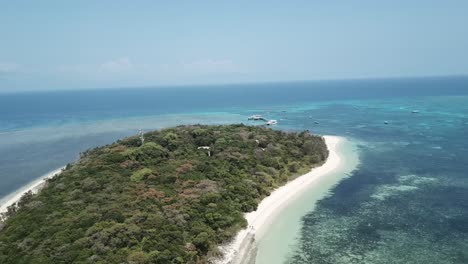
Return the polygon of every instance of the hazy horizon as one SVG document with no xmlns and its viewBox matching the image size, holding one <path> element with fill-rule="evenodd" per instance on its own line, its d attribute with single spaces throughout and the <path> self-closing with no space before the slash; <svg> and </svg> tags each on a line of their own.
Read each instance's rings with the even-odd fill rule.
<svg viewBox="0 0 468 264">
<path fill-rule="evenodd" d="M 57 92 L 64 91 L 62 92 L 85 91 L 114 90 L 139 89 L 163 89 L 192 88 L 229 87 L 236 87 L 252 85 L 264 85 L 266 86 L 270 84 L 287 84 L 304 83 L 319 84 L 347 82 L 356 82 L 389 81 L 399 81 L 424 80 L 431 79 L 435 80 L 454 79 L 468 79 L 468 74 L 464 75 L 443 75 L 421 76 L 404 76 L 380 77 L 358 78 L 347 78 L 325 79 L 293 80 L 277 80 L 273 81 L 269 80 L 265 81 L 261 80 L 255 81 L 216 83 L 208 83 L 172 84 L 146 85 L 136 86 L 132 86 L 86 87 L 77 87 L 49 89 L 42 89 L 6 90 L 4 91 L 0 90 L 0 95 L 4 95 L 22 93 L 49 92 Z"/>
</svg>

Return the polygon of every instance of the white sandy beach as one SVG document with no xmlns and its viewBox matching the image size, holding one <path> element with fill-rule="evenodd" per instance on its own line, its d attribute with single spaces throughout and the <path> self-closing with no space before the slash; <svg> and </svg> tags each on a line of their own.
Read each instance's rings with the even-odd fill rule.
<svg viewBox="0 0 468 264">
<path fill-rule="evenodd" d="M 0 214 L 6 212 L 8 207 L 14 204 L 19 201 L 22 196 L 27 192 L 30 191 L 33 193 L 37 193 L 44 185 L 46 180 L 53 177 L 61 172 L 65 167 L 64 167 L 57 169 L 50 172 L 33 181 L 10 194 L 0 200 Z"/>
<path fill-rule="evenodd" d="M 254 238 L 257 239 L 266 231 L 269 224 L 276 215 L 290 202 L 302 193 L 306 191 L 312 191 L 317 184 L 317 180 L 338 168 L 339 168 L 342 158 L 337 150 L 339 143 L 344 139 L 334 136 L 324 136 L 329 152 L 329 156 L 326 161 L 322 166 L 313 169 L 308 173 L 297 178 L 272 192 L 271 195 L 262 200 L 256 211 L 245 214 L 245 217 L 248 223 L 248 228 L 240 231 L 232 242 L 221 247 L 221 250 L 224 254 L 224 259 L 217 261 L 220 264 L 231 264 L 238 263 L 248 251 Z"/>
</svg>

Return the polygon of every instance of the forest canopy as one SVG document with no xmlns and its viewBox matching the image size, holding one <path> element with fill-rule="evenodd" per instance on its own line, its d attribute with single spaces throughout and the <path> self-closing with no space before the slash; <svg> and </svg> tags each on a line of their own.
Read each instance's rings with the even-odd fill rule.
<svg viewBox="0 0 468 264">
<path fill-rule="evenodd" d="M 328 155 L 328 150 L 322 137 L 312 135 L 306 131 L 300 133 L 284 132 L 255 126 L 235 125 L 211 126 L 195 125 L 171 128 L 145 133 L 143 145 L 137 136 L 125 138 L 112 144 L 86 151 L 77 162 L 68 165 L 62 173 L 47 181 L 46 187 L 37 195 L 27 194 L 4 214 L 3 228 L 0 232 L 0 263 L 206 263 L 210 258 L 219 255 L 218 245 L 229 240 L 241 229 L 247 227 L 243 214 L 255 210 L 259 202 L 273 190 L 295 177 L 324 162 Z"/>
</svg>

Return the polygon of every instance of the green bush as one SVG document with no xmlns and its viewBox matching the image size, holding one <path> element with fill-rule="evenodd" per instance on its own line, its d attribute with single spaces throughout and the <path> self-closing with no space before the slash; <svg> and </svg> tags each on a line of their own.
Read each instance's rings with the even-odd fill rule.
<svg viewBox="0 0 468 264">
<path fill-rule="evenodd" d="M 142 169 L 141 169 L 132 173 L 131 178 L 130 176 L 131 181 L 136 182 L 141 182 L 145 177 L 150 175 L 152 174 L 152 170 L 148 168 L 144 168 Z"/>
</svg>

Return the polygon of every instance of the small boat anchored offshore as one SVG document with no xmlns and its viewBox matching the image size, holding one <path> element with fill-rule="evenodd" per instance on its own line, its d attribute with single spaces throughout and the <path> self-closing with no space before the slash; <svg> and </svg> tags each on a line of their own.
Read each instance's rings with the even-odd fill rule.
<svg viewBox="0 0 468 264">
<path fill-rule="evenodd" d="M 276 125 L 278 123 L 277 120 L 271 120 L 267 121 L 266 125 L 270 126 L 271 125 Z"/>
<path fill-rule="evenodd" d="M 261 121 L 265 121 L 267 120 L 260 115 L 253 115 L 249 117 L 248 120 Z"/>
<path fill-rule="evenodd" d="M 415 114 L 421 112 L 418 110 L 413 110 L 412 113 Z"/>
<path fill-rule="evenodd" d="M 276 120 L 272 120 L 274 119 L 269 120 L 264 118 L 263 116 L 259 115 L 253 115 L 249 117 L 248 116 L 248 120 L 257 121 L 262 121 L 267 122 L 264 124 L 269 126 L 274 125 L 275 125 L 279 122 Z"/>
</svg>

